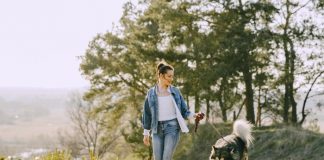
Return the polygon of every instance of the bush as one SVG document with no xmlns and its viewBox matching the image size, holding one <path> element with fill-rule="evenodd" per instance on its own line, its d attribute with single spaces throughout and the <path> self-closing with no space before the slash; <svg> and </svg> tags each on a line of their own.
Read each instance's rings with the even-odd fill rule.
<svg viewBox="0 0 324 160">
<path fill-rule="evenodd" d="M 73 159 L 71 153 L 72 152 L 66 151 L 55 150 L 54 152 L 47 153 L 46 155 L 42 156 L 39 158 L 33 158 L 36 160 L 65 160 L 71 160 Z M 94 155 L 92 151 L 90 151 L 89 160 L 98 160 L 98 158 Z M 82 160 L 87 160 L 87 158 L 83 157 L 82 156 Z"/>
<path fill-rule="evenodd" d="M 41 157 L 40 160 L 72 160 L 72 158 L 71 153 L 67 151 L 62 151 L 56 150 L 53 152 L 49 153 L 44 156 Z"/>
</svg>

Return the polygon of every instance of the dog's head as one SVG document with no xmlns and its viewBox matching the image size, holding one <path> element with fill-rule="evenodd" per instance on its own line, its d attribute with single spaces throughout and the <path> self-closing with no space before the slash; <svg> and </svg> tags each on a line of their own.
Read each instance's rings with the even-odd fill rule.
<svg viewBox="0 0 324 160">
<path fill-rule="evenodd" d="M 210 156 L 210 160 L 237 160 L 237 155 L 235 149 L 230 147 L 219 148 L 215 148 L 217 147 L 213 145 L 212 151 Z"/>
<path fill-rule="evenodd" d="M 238 137 L 237 137 L 233 135 L 230 135 L 217 140 L 216 144 L 212 146 L 212 149 L 209 160 L 245 160 L 247 157 L 247 151 L 245 143 Z"/>
</svg>

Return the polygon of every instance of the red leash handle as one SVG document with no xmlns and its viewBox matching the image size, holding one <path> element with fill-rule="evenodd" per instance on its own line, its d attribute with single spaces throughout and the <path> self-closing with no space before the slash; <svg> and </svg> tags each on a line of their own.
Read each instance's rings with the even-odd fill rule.
<svg viewBox="0 0 324 160">
<path fill-rule="evenodd" d="M 205 115 L 204 113 L 198 113 L 195 118 L 195 132 L 197 132 L 199 121 L 203 119 Z"/>
</svg>

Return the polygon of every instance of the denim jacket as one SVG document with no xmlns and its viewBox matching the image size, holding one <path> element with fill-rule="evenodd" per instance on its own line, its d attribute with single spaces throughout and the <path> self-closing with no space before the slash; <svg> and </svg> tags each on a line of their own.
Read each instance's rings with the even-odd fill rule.
<svg viewBox="0 0 324 160">
<path fill-rule="evenodd" d="M 142 124 L 144 129 L 153 131 L 151 132 L 153 133 L 157 133 L 158 117 L 158 104 L 157 89 L 157 85 L 153 86 L 155 87 L 150 88 L 145 99 L 143 112 L 142 117 Z M 186 119 L 187 119 L 194 114 L 189 111 L 189 110 L 178 88 L 174 87 L 175 86 L 170 86 L 168 89 L 175 101 L 179 110 L 180 110 L 182 117 Z"/>
</svg>

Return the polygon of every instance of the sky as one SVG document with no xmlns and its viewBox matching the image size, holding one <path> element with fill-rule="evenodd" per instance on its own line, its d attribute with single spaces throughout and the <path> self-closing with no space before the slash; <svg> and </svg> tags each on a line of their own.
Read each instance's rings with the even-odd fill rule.
<svg viewBox="0 0 324 160">
<path fill-rule="evenodd" d="M 84 55 L 86 49 L 89 42 L 99 33 L 104 33 L 112 29 L 113 23 L 117 24 L 122 14 L 122 6 L 128 0 L 27 0 L 12 0 L 8 1 L 0 1 L 0 87 L 24 87 L 47 88 L 76 88 L 89 86 L 89 82 L 82 77 L 79 68 L 80 61 L 76 57 Z"/>
</svg>

